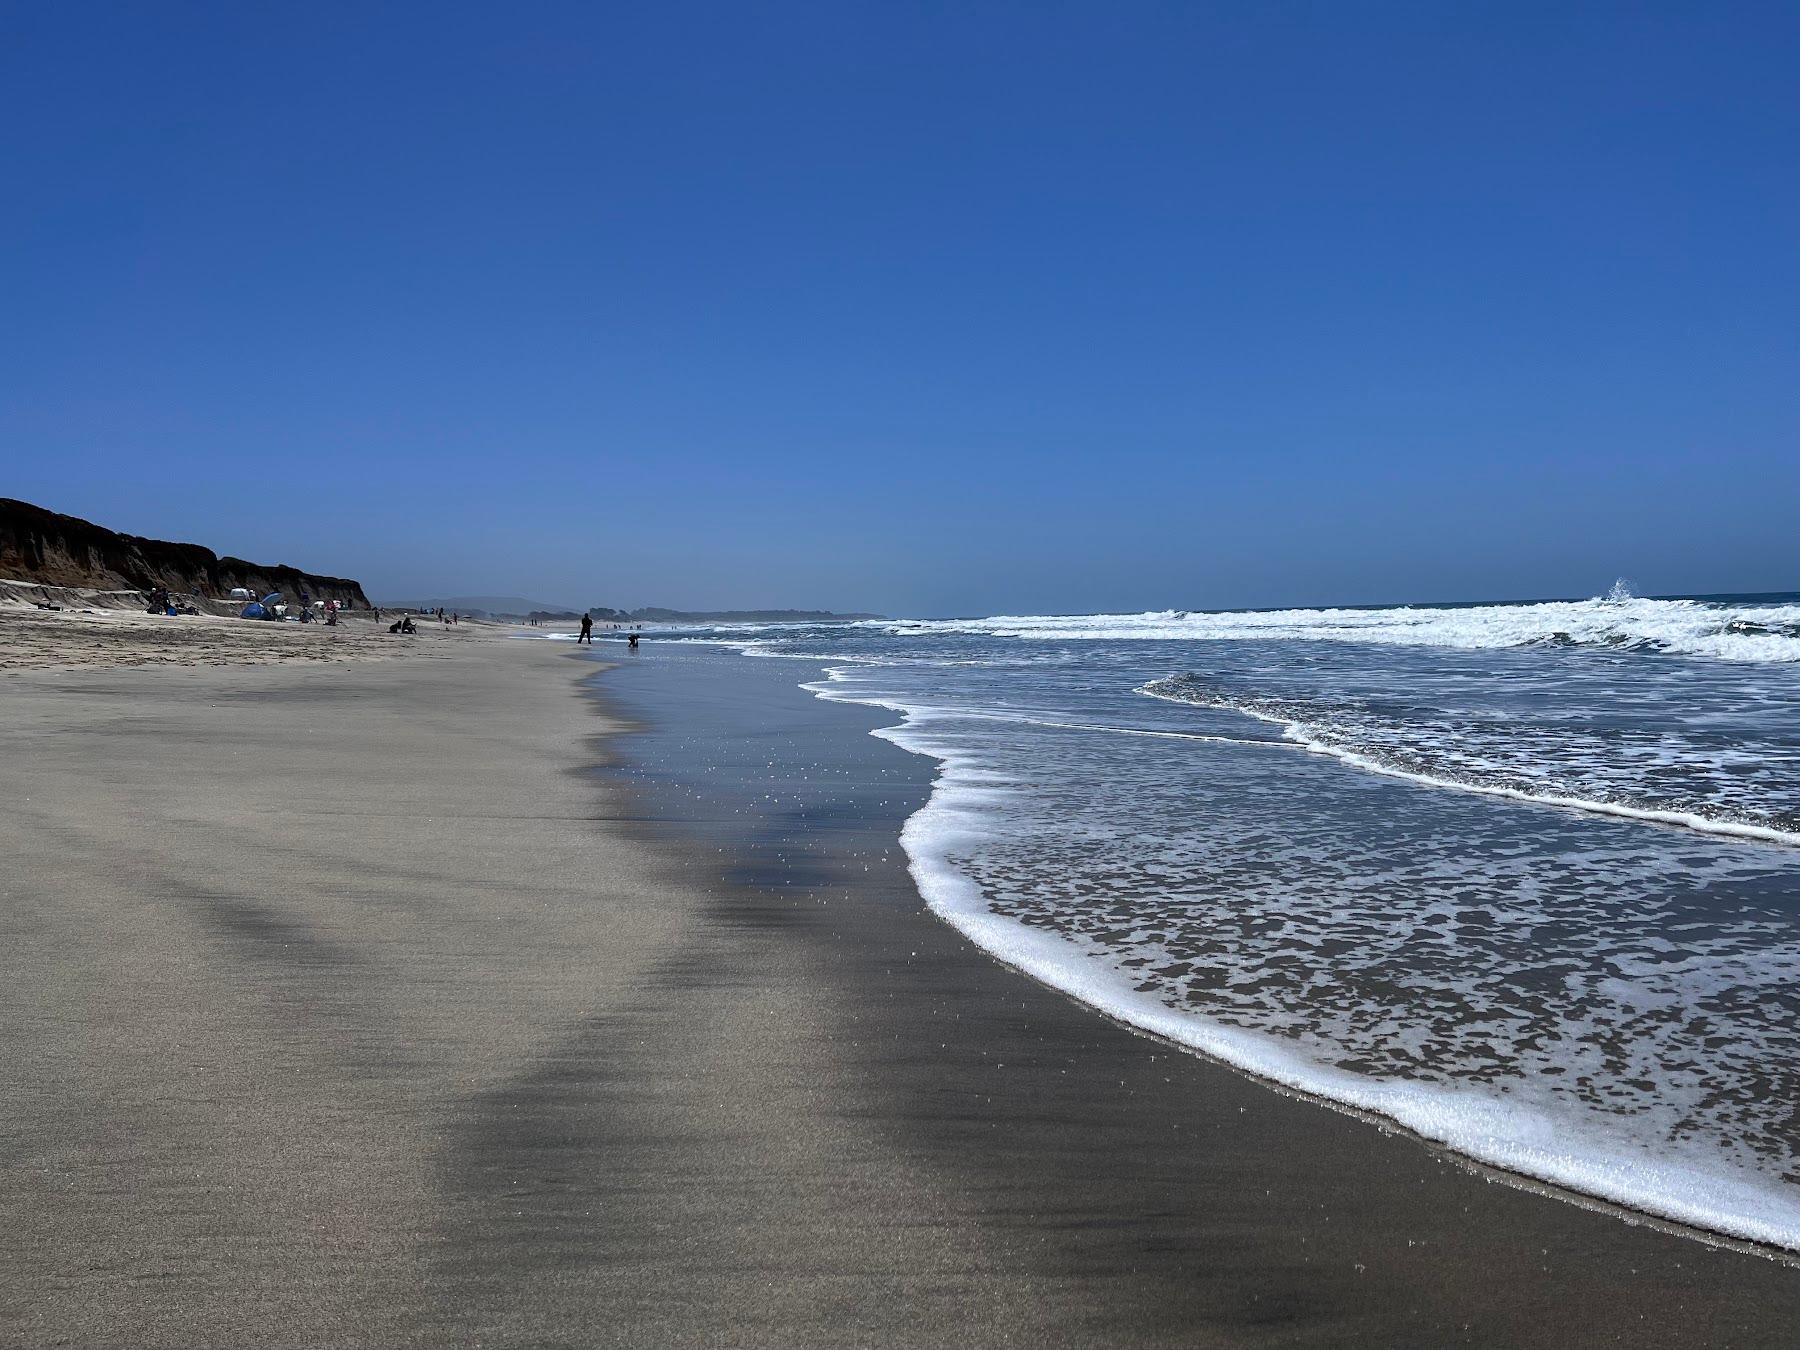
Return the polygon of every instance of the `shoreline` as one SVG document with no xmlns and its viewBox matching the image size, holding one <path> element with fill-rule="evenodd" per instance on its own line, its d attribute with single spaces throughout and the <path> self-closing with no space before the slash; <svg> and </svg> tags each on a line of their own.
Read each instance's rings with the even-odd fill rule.
<svg viewBox="0 0 1800 1350">
<path fill-rule="evenodd" d="M 1771 1297 L 1792 1299 L 1800 1290 L 1789 1253 L 1675 1223 L 1487 1165 L 1427 1140 L 1392 1122 L 1275 1082 L 1107 1016 L 1107 1012 L 1018 970 L 923 907 L 914 893 L 916 917 L 961 950 L 961 965 L 975 964 L 987 972 L 964 971 L 971 986 L 1016 980 L 1063 1010 L 1068 1035 L 1108 1045 L 1119 1061 L 1175 1059 L 1185 1065 L 1187 1108 L 1200 1118 L 1221 1094 L 1236 1099 L 1237 1111 L 1256 1118 L 1271 1137 L 1330 1138 L 1332 1148 L 1357 1161 L 1320 1182 L 1312 1207 L 1354 1205 L 1361 1200 L 1355 1180 L 1375 1157 L 1416 1184 L 1444 1193 L 1435 1216 L 1409 1207 L 1408 1220 L 1420 1222 L 1420 1246 L 1445 1241 L 1440 1228 L 1447 1213 L 1473 1212 L 1494 1246 L 1454 1279 L 1435 1277 L 1450 1285 L 1487 1267 L 1504 1268 L 1522 1249 L 1551 1251 L 1570 1241 L 1600 1256 L 1599 1287 L 1586 1287 L 1577 1300 L 1526 1287 L 1515 1291 L 1521 1304 L 1544 1303 L 1543 1325 L 1513 1325 L 1504 1344 L 1567 1344 L 1566 1326 L 1594 1314 L 1592 1303 L 1606 1304 L 1604 1267 L 1633 1275 L 1659 1265 L 1670 1271 L 1712 1259 L 1736 1264 L 1714 1273 L 1728 1282 L 1768 1283 Z M 937 760 L 891 744 L 879 736 L 887 714 L 860 704 L 814 700 L 787 671 L 773 676 L 800 703 L 850 716 L 844 735 L 856 737 L 884 752 L 936 770 Z M 593 682 L 602 704 L 654 725 L 656 719 L 633 699 L 632 662 Z M 664 787 L 650 794 L 663 802 L 662 830 L 680 834 L 678 793 Z M 726 679 L 734 685 L 752 681 L 760 664 L 742 657 L 719 657 L 739 663 Z M 1691 1325 L 1685 1335 L 1634 1343 L 1705 1344 L 1713 1342 Z M 1402 1326 L 1385 1324 L 1371 1343 L 1410 1343 Z M 1758 1343 L 1756 1336 L 1779 1336 L 1765 1323 L 1762 1332 L 1740 1327 L 1735 1343 Z M 1622 1322 L 1636 1320 L 1636 1303 L 1623 1298 L 1611 1311 Z M 912 812 L 894 810 L 885 817 L 894 837 Z M 1286 1236 L 1299 1245 L 1319 1237 L 1303 1225 Z M 1111 1221 L 1128 1225 L 1140 1217 L 1125 1205 Z M 629 758 L 647 753 L 627 740 L 622 753 Z M 782 843 L 791 858 L 799 837 L 790 833 Z M 819 745 L 808 742 L 808 763 L 820 759 Z M 778 763 L 771 782 L 786 781 Z M 894 864 L 906 882 L 906 859 Z M 1276 1222 L 1264 1236 L 1273 1239 L 1282 1226 Z M 1396 1302 L 1418 1299 L 1416 1288 Z M 1439 1227 L 1436 1239 L 1422 1236 Z"/>
<path fill-rule="evenodd" d="M 927 760 L 867 735 L 878 713 L 813 699 L 778 664 L 649 647 L 634 661 L 524 642 L 450 643 L 438 661 L 25 673 L 0 680 L 0 784 L 20 806 L 0 823 L 13 871 L 0 881 L 0 1031 L 17 1051 L 0 1070 L 0 1139 L 18 1163 L 0 1183 L 13 1227 L 0 1254 L 0 1341 L 25 1345 L 671 1345 L 723 1340 L 812 1347 L 872 1344 L 1555 1346 L 1617 1338 L 1648 1346 L 1784 1345 L 1800 1304 L 1792 1270 L 1473 1177 L 1461 1163 L 1126 1029 L 999 963 L 922 907 L 894 824 L 930 791 Z"/>
<path fill-rule="evenodd" d="M 1503 1099 L 1470 1089 L 1401 1081 L 1371 1080 L 1315 1062 L 1268 1035 L 1172 1008 L 1137 989 L 1123 972 L 1070 961 L 1071 943 L 988 910 L 976 884 L 949 860 L 950 846 L 923 843 L 933 809 L 954 815 L 954 808 L 940 806 L 940 793 L 956 772 L 956 762 L 930 750 L 910 748 L 899 734 L 904 724 L 870 733 L 938 763 L 938 788 L 923 808 L 908 818 L 899 834 L 910 860 L 909 870 L 933 914 L 993 960 L 1128 1031 L 1226 1069 L 1297 1100 L 1320 1105 L 1413 1142 L 1477 1173 L 1519 1188 L 1708 1245 L 1754 1255 L 1800 1269 L 1800 1248 L 1753 1235 L 1756 1228 L 1780 1230 L 1778 1218 L 1750 1221 L 1740 1216 L 1780 1199 L 1726 1173 L 1685 1172 L 1681 1177 L 1691 1189 L 1729 1188 L 1737 1194 L 1737 1208 L 1710 1224 L 1678 1212 L 1696 1203 L 1659 1197 L 1665 1210 L 1579 1186 L 1555 1174 L 1571 1169 L 1548 1144 L 1536 1152 L 1512 1143 L 1486 1145 L 1493 1153 L 1523 1155 L 1518 1166 L 1450 1141 L 1455 1129 L 1482 1141 L 1483 1132 L 1468 1119 L 1507 1109 Z M 1590 1142 L 1581 1149 L 1580 1171 L 1628 1175 L 1644 1159 L 1600 1151 Z M 1434 1135 L 1424 1121 L 1435 1113 L 1454 1122 Z M 1543 1132 L 1554 1133 L 1556 1123 L 1544 1120 Z M 1311 1084 L 1335 1086 L 1336 1094 Z"/>
<path fill-rule="evenodd" d="M 820 668 L 820 678 L 799 680 L 796 686 L 820 700 L 880 710 L 896 718 L 867 732 L 935 765 L 933 794 L 897 831 L 911 861 L 909 869 L 932 912 L 993 960 L 1129 1031 L 1214 1063 L 1299 1101 L 1309 1101 L 1412 1141 L 1483 1177 L 1694 1241 L 1800 1268 L 1799 1214 L 1783 1214 L 1781 1205 L 1796 1203 L 1759 1178 L 1694 1160 L 1670 1177 L 1664 1161 L 1619 1141 L 1583 1136 L 1574 1161 L 1554 1141 L 1565 1125 L 1544 1117 L 1534 1132 L 1552 1142 L 1521 1146 L 1516 1121 L 1489 1127 L 1490 1115 L 1518 1109 L 1502 1095 L 1413 1081 L 1371 1079 L 1321 1064 L 1268 1035 L 1173 1008 L 1135 989 L 1128 975 L 1070 958 L 1075 944 L 989 910 L 973 881 L 948 858 L 952 846 L 927 841 L 934 832 L 959 837 L 958 810 L 950 801 L 959 776 L 960 757 L 911 734 L 917 710 L 905 703 L 850 691 L 843 682 L 856 657 L 790 658 Z M 1357 768 L 1434 787 L 1449 786 L 1290 738 L 1263 742 L 1194 733 L 1133 729 L 1120 734 L 1213 742 L 1319 754 Z M 1494 788 L 1456 784 L 1455 789 L 1507 797 L 1532 807 L 1562 809 L 1562 802 Z M 749 651 L 720 641 L 721 649 L 746 657 Z M 1599 812 L 1649 820 L 1645 812 Z M 1068 724 L 1070 730 L 1117 730 Z M 1646 1167 L 1659 1174 L 1645 1181 Z"/>
</svg>

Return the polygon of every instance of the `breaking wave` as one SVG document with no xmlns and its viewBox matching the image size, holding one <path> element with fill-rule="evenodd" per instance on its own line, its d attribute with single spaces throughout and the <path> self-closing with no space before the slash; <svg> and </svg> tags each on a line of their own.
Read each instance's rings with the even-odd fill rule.
<svg viewBox="0 0 1800 1350">
<path fill-rule="evenodd" d="M 1800 662 L 1800 601 L 1754 604 L 1678 599 L 1650 599 L 1617 594 L 1589 600 L 1455 607 L 1342 608 L 1220 612 L 1170 610 L 1131 615 L 1007 616 L 973 619 L 865 623 L 899 636 L 978 636 L 1057 641 L 1115 641 L 1300 640 L 1439 647 L 1473 650 L 1533 646 L 1583 646 L 1749 662 Z"/>
</svg>

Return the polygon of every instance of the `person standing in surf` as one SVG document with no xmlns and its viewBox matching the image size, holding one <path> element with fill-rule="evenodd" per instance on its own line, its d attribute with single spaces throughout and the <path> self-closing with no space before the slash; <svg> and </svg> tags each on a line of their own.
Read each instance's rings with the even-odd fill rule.
<svg viewBox="0 0 1800 1350">
<path fill-rule="evenodd" d="M 584 612 L 581 621 L 580 633 L 577 640 L 578 645 L 584 640 L 592 647 L 592 633 L 593 621 L 590 613 Z"/>
</svg>

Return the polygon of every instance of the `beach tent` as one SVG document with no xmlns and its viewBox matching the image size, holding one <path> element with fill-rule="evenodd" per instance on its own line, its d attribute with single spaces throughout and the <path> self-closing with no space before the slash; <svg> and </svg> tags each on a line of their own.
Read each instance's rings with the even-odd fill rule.
<svg viewBox="0 0 1800 1350">
<path fill-rule="evenodd" d="M 247 601 L 252 599 L 251 593 L 247 588 L 241 587 L 236 587 L 231 589 L 229 597 L 235 600 L 243 600 Z"/>
<path fill-rule="evenodd" d="M 286 606 L 280 603 L 282 594 L 278 591 L 267 594 L 259 601 L 253 601 L 240 612 L 240 617 L 250 619 L 275 620 L 280 618 Z"/>
</svg>

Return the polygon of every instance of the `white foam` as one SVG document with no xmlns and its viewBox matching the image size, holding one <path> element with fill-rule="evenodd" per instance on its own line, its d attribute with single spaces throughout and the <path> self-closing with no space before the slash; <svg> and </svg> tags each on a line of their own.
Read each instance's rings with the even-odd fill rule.
<svg viewBox="0 0 1800 1350">
<path fill-rule="evenodd" d="M 1701 1159 L 1668 1155 L 1551 1117 L 1496 1091 L 1369 1078 L 1316 1062 L 1277 1038 L 1184 1013 L 1134 988 L 1134 981 L 1074 943 L 989 911 L 976 884 L 948 860 L 960 849 L 978 848 L 984 834 L 978 812 L 963 804 L 973 786 L 971 766 L 940 745 L 924 751 L 901 727 L 878 735 L 944 760 L 942 772 L 930 802 L 907 822 L 902 834 L 914 877 L 932 910 L 1002 961 L 1128 1024 L 1294 1089 L 1385 1118 L 1424 1138 L 1491 1165 L 1673 1221 L 1758 1243 L 1800 1250 L 1800 1203 L 1776 1184 Z"/>
<path fill-rule="evenodd" d="M 1553 1114 L 1503 1090 L 1472 1084 L 1447 1085 L 1361 1075 L 1314 1059 L 1292 1041 L 1177 1009 L 1137 987 L 1141 977 L 1114 968 L 1094 948 L 991 911 L 977 883 L 951 860 L 975 854 L 991 839 L 991 808 L 1007 795 L 1008 784 L 929 729 L 937 719 L 967 715 L 847 689 L 854 667 L 844 666 L 803 687 L 828 700 L 880 707 L 901 714 L 902 723 L 871 733 L 941 762 L 940 774 L 928 802 L 906 822 L 901 837 L 915 881 L 932 911 L 999 960 L 1131 1026 L 1300 1092 L 1385 1119 L 1425 1139 L 1497 1168 L 1692 1228 L 1800 1252 L 1800 1201 L 1790 1188 L 1693 1147 L 1650 1144 L 1563 1113 Z"/>
<path fill-rule="evenodd" d="M 1684 600 L 1608 599 L 1450 608 L 1316 609 L 1221 613 L 1165 611 L 1131 615 L 1045 616 L 999 616 L 972 620 L 866 621 L 860 626 L 884 629 L 898 636 L 969 635 L 1052 641 L 1177 641 L 1281 639 L 1486 649 L 1556 642 L 1617 648 L 1636 648 L 1730 661 L 1800 662 L 1800 604 L 1753 607 Z"/>
</svg>

